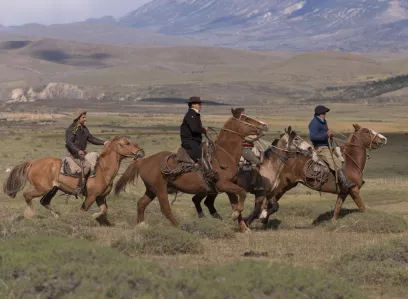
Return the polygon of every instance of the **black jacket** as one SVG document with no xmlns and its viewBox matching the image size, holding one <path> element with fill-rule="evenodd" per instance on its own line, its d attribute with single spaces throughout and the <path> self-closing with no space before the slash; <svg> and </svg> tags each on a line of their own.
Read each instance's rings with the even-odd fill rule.
<svg viewBox="0 0 408 299">
<path fill-rule="evenodd" d="M 85 151 L 88 142 L 89 142 L 95 145 L 103 145 L 104 141 L 99 139 L 95 137 L 91 134 L 86 126 L 80 126 L 76 128 L 76 124 L 74 121 L 66 130 L 66 147 L 70 154 L 75 158 L 79 158 L 78 152 L 81 150 Z"/>
<path fill-rule="evenodd" d="M 180 127 L 180 135 L 182 143 L 185 142 L 189 142 L 193 141 L 201 144 L 202 140 L 202 135 L 206 132 L 204 128 L 202 126 L 200 115 L 199 113 L 192 109 L 189 109 L 189 110 L 186 114 Z"/>
</svg>

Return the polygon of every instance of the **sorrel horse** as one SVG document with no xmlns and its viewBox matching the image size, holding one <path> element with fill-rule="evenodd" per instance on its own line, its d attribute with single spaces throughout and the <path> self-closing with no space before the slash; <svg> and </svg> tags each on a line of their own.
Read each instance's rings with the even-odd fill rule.
<svg viewBox="0 0 408 299">
<path fill-rule="evenodd" d="M 116 194 L 122 191 L 130 182 L 134 182 L 139 175 L 144 182 L 146 189 L 144 196 L 139 199 L 138 204 L 138 209 L 137 224 L 143 223 L 145 218 L 144 214 L 146 208 L 157 195 L 162 212 L 174 227 L 178 226 L 178 222 L 172 214 L 168 199 L 168 193 L 179 191 L 183 193 L 192 194 L 203 194 L 213 192 L 198 172 L 190 172 L 185 174 L 174 180 L 166 179 L 163 175 L 160 167 L 172 152 L 164 151 L 138 161 L 133 162 L 123 174 L 116 184 L 115 189 Z M 211 162 L 213 169 L 217 171 L 219 175 L 219 179 L 215 184 L 215 192 L 227 192 L 237 194 L 240 199 L 231 203 L 233 210 L 233 218 L 238 220 L 242 230 L 246 232 L 247 228 L 241 214 L 246 196 L 245 190 L 234 183 L 237 173 L 239 160 L 241 156 L 242 148 L 242 143 L 245 137 L 251 135 L 260 135 L 262 131 L 267 130 L 267 125 L 260 121 L 244 115 L 239 118 L 231 117 L 222 128 L 216 141 L 212 160 Z M 174 167 L 178 163 L 175 158 L 170 158 L 167 163 Z"/>
<path fill-rule="evenodd" d="M 61 159 L 51 157 L 47 157 L 37 160 L 28 161 L 14 167 L 9 176 L 3 185 L 3 192 L 12 198 L 15 198 L 18 192 L 22 190 L 28 180 L 32 188 L 23 194 L 28 207 L 23 214 L 28 218 L 34 216 L 35 212 L 32 202 L 34 198 L 42 197 L 41 204 L 51 212 L 54 217 L 58 217 L 58 213 L 51 208 L 51 200 L 55 195 L 58 190 L 70 195 L 74 195 L 78 184 L 79 179 L 60 174 L 61 163 Z M 81 209 L 87 211 L 96 200 L 101 211 L 92 215 L 97 219 L 101 216 L 105 215 L 107 211 L 106 196 L 110 193 L 113 184 L 113 180 L 117 174 L 122 160 L 127 157 L 131 157 L 136 159 L 144 157 L 144 151 L 136 144 L 132 142 L 126 137 L 116 137 L 107 145 L 98 160 L 96 167 L 96 176 L 88 179 L 86 188 L 87 190 L 87 195 L 82 205 Z"/>
<path fill-rule="evenodd" d="M 371 129 L 361 127 L 357 124 L 353 124 L 354 131 L 350 136 L 348 140 L 342 147 L 342 151 L 345 158 L 345 163 L 344 167 L 347 178 L 357 186 L 345 192 L 336 186 L 336 180 L 335 175 L 331 172 L 326 182 L 317 191 L 334 194 L 338 195 L 332 219 L 333 222 L 338 219 L 341 208 L 348 195 L 352 197 L 357 206 L 361 212 L 365 212 L 365 205 L 360 195 L 359 191 L 364 184 L 363 173 L 368 157 L 367 150 L 373 150 L 378 149 L 387 144 L 387 138 Z M 270 215 L 276 212 L 279 208 L 278 201 L 286 192 L 295 187 L 300 183 L 311 189 L 317 190 L 312 187 L 313 180 L 307 178 L 304 172 L 305 163 L 312 157 L 302 157 L 300 156 L 293 159 L 288 159 L 279 175 L 277 185 L 267 197 L 267 201 L 262 206 L 263 212 L 258 204 L 252 214 L 259 215 L 263 223 L 266 224 Z M 247 219 L 247 225 L 250 225 L 253 219 Z"/>
<path fill-rule="evenodd" d="M 243 188 L 248 192 L 255 195 L 255 203 L 262 203 L 264 198 L 271 192 L 274 186 L 277 175 L 281 166 L 288 157 L 294 157 L 300 154 L 306 156 L 311 155 L 313 150 L 311 146 L 295 133 L 296 132 L 289 126 L 281 136 L 273 142 L 263 154 L 263 159 L 261 159 L 260 172 L 263 182 L 264 190 L 254 191 L 247 183 L 248 179 L 244 172 L 240 172 L 237 178 L 237 184 Z M 202 200 L 206 198 L 204 202 L 213 218 L 221 219 L 221 217 L 215 208 L 214 204 L 217 194 L 208 194 L 206 197 L 205 194 L 196 194 L 192 199 L 196 209 L 199 218 L 204 217 L 204 214 L 201 205 Z M 230 197 L 234 197 L 234 194 L 226 194 Z M 258 213 L 256 217 L 260 214 Z"/>
</svg>

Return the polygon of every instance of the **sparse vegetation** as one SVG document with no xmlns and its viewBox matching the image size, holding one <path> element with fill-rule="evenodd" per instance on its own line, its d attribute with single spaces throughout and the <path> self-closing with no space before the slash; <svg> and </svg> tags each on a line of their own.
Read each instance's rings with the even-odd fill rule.
<svg viewBox="0 0 408 299">
<path fill-rule="evenodd" d="M 294 267 L 283 264 L 258 261 L 237 262 L 229 265 L 204 267 L 197 270 L 166 268 L 154 263 L 138 259 L 130 260 L 121 254 L 111 249 L 101 247 L 89 242 L 64 238 L 35 237 L 25 240 L 16 240 L 0 244 L 0 255 L 2 259 L 1 283 L 0 288 L 2 294 L 18 298 L 30 296 L 53 298 L 57 297 L 72 298 L 142 298 L 187 298 L 256 298 L 260 297 L 269 298 L 365 298 L 364 294 L 351 285 L 315 270 Z"/>
<path fill-rule="evenodd" d="M 401 75 L 393 77 L 382 80 L 373 81 L 356 85 L 343 86 L 327 87 L 321 90 L 318 90 L 315 96 L 309 99 L 309 101 L 328 102 L 353 102 L 359 99 L 366 99 L 371 98 L 390 92 L 398 90 L 403 88 L 408 87 L 408 75 Z"/>
</svg>

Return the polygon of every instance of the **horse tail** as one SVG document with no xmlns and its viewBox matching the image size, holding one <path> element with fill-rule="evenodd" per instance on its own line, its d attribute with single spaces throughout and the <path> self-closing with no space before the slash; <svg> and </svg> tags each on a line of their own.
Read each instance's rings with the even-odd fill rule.
<svg viewBox="0 0 408 299">
<path fill-rule="evenodd" d="M 128 167 L 117 182 L 116 181 L 115 188 L 115 194 L 117 195 L 124 190 L 129 183 L 133 183 L 133 185 L 139 176 L 139 174 L 140 168 L 139 170 L 141 160 L 136 160 L 128 166 Z"/>
<path fill-rule="evenodd" d="M 9 176 L 6 180 L 3 185 L 3 192 L 12 198 L 15 198 L 18 192 L 22 190 L 25 186 L 28 180 L 28 171 L 31 165 L 33 165 L 28 161 L 14 167 L 11 172 Z"/>
</svg>

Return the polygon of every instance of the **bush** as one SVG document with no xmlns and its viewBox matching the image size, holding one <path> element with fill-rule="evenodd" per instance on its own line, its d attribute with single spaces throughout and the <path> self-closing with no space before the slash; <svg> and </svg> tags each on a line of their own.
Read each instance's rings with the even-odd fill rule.
<svg viewBox="0 0 408 299">
<path fill-rule="evenodd" d="M 217 239 L 230 239 L 235 237 L 235 234 L 229 222 L 222 221 L 212 218 L 200 218 L 202 219 L 197 219 L 183 224 L 181 227 L 182 230 L 193 234 L 199 236 L 197 237 L 202 237 L 214 240 Z"/>
<path fill-rule="evenodd" d="M 121 236 L 116 240 L 112 242 L 111 246 L 126 254 L 130 255 L 145 254 L 164 255 L 187 254 L 195 254 L 203 252 L 203 247 L 198 238 L 195 236 L 179 229 L 166 226 L 154 226 L 150 228 L 139 228 L 130 234 Z"/>
<path fill-rule="evenodd" d="M 370 210 L 363 213 L 351 213 L 340 219 L 334 224 L 327 224 L 327 229 L 332 230 L 339 232 L 349 232 L 362 233 L 366 232 L 377 233 L 398 233 L 406 231 L 408 229 L 408 225 L 403 218 L 396 216 L 383 212 Z"/>
<path fill-rule="evenodd" d="M 112 249 L 98 246 L 88 241 L 55 237 L 37 237 L 24 240 L 20 239 L 0 243 L 0 255 L 2 263 L 0 274 L 0 293 L 11 298 L 130 298 L 301 298 L 364 298 L 365 296 L 351 285 L 337 278 L 312 269 L 297 268 L 283 264 L 249 260 L 222 266 L 208 266 L 196 269 L 177 269 L 170 267 L 161 267 L 157 263 L 128 258 Z"/>
<path fill-rule="evenodd" d="M 56 219 L 49 215 L 44 218 L 25 219 L 22 217 L 17 217 L 10 219 L 4 217 L 0 219 L 0 239 L 21 238 L 31 237 L 34 235 L 59 236 L 66 236 L 91 240 L 96 239 L 96 237 L 91 228 L 97 227 L 98 223 L 92 218 L 90 214 L 78 211 L 74 212 L 70 211 L 70 212 L 62 214 L 60 218 Z"/>
<path fill-rule="evenodd" d="M 408 295 L 408 291 L 406 287 L 408 284 L 408 239 L 395 239 L 386 244 L 371 246 L 345 255 L 335 262 L 330 268 L 333 273 L 340 275 L 355 283 L 363 283 L 381 287 L 383 293 L 388 287 L 391 292 L 399 291 L 401 296 L 401 294 Z"/>
</svg>

